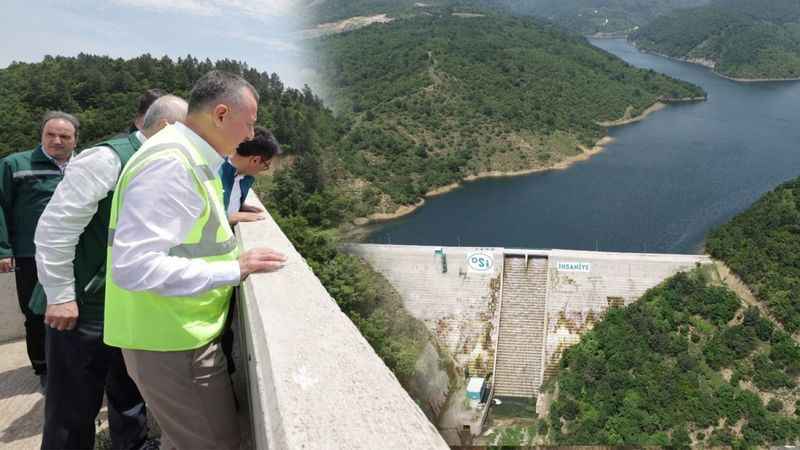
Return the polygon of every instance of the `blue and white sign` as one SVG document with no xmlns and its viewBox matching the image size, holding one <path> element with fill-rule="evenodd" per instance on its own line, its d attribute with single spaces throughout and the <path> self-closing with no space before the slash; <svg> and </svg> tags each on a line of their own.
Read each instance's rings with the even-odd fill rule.
<svg viewBox="0 0 800 450">
<path fill-rule="evenodd" d="M 583 262 L 557 262 L 557 270 L 560 272 L 582 272 L 587 273 L 591 272 L 591 264 Z"/>
<path fill-rule="evenodd" d="M 490 254 L 482 252 L 475 252 L 468 254 L 467 259 L 469 266 L 472 271 L 481 272 L 487 272 L 491 271 L 494 267 L 494 262 L 492 257 Z"/>
</svg>

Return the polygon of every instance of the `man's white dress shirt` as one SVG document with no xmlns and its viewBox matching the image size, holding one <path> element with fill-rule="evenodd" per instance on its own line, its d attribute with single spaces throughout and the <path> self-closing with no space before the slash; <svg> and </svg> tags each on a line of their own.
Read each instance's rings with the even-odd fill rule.
<svg viewBox="0 0 800 450">
<path fill-rule="evenodd" d="M 145 165 L 129 183 L 118 217 L 113 246 L 111 268 L 115 282 L 124 289 L 135 291 L 148 291 L 167 296 L 188 296 L 222 286 L 239 284 L 240 274 L 238 262 L 212 262 L 168 256 L 169 250 L 183 242 L 205 206 L 204 201 L 196 191 L 193 177 L 178 160 L 157 160 Z M 75 299 L 73 261 L 79 237 L 96 212 L 98 204 L 115 186 L 121 170 L 121 162 L 114 151 L 106 147 L 97 147 L 83 152 L 72 161 L 39 223 L 35 237 L 39 278 L 48 298 L 48 304 L 63 303 Z M 215 174 L 223 160 L 206 141 L 182 124 L 176 122 L 175 127 L 204 155 Z"/>
<path fill-rule="evenodd" d="M 240 211 L 242 204 L 241 198 L 242 196 L 240 183 L 245 176 L 237 173 L 234 179 L 229 200 L 229 203 L 227 211 L 227 216 L 230 217 L 231 215 Z"/>
<path fill-rule="evenodd" d="M 148 291 L 167 296 L 189 296 L 223 286 L 238 285 L 240 280 L 240 271 L 238 261 L 207 262 L 201 259 L 192 259 L 168 256 L 169 249 L 183 243 L 198 218 L 202 215 L 205 205 L 204 200 L 196 191 L 194 178 L 180 161 L 172 159 L 164 160 L 159 159 L 145 164 L 128 184 L 118 216 L 112 251 L 111 268 L 115 283 L 122 288 L 131 291 Z M 207 142 L 183 124 L 175 123 L 174 127 L 187 138 L 208 162 L 213 173 L 217 174 L 223 159 Z M 228 226 L 224 220 L 222 226 Z"/>
<path fill-rule="evenodd" d="M 98 146 L 86 150 L 72 157 L 70 163 L 64 171 L 64 177 L 59 184 L 39 220 L 35 234 L 36 256 L 38 279 L 44 289 L 49 304 L 60 304 L 75 300 L 74 258 L 76 249 L 80 236 L 95 214 L 99 203 L 114 189 L 121 170 L 121 161 L 115 152 L 108 146 Z M 142 144 L 145 140 L 144 135 L 138 130 L 135 136 Z"/>
</svg>

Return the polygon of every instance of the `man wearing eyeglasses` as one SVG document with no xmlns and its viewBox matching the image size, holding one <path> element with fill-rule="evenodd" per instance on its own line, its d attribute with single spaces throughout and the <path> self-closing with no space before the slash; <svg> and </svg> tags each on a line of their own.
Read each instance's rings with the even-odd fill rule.
<svg viewBox="0 0 800 450">
<path fill-rule="evenodd" d="M 282 154 L 282 149 L 272 133 L 264 127 L 255 127 L 254 138 L 239 145 L 234 154 L 227 158 L 220 168 L 220 174 L 224 195 L 224 202 L 229 220 L 232 226 L 239 222 L 252 222 L 264 219 L 264 211 L 259 207 L 243 204 L 255 180 L 255 176 L 269 169 L 274 157 Z"/>
</svg>

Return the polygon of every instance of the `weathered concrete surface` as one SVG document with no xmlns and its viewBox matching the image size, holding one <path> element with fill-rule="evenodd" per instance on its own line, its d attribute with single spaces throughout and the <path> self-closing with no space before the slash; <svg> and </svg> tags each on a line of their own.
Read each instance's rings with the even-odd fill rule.
<svg viewBox="0 0 800 450">
<path fill-rule="evenodd" d="M 455 390 L 448 400 L 446 407 L 438 423 L 438 428 L 440 432 L 445 438 L 448 443 L 453 446 L 464 445 L 472 445 L 470 440 L 473 436 L 480 435 L 483 409 L 471 408 L 466 397 L 466 384 Z M 469 426 L 469 431 L 465 430 L 465 426 Z"/>
<path fill-rule="evenodd" d="M 44 397 L 39 392 L 39 380 L 34 374 L 27 357 L 24 339 L 0 344 L 0 402 L 0 448 L 18 450 L 31 450 L 39 448 L 41 441 L 41 434 L 44 412 Z"/>
<path fill-rule="evenodd" d="M 241 306 L 246 344 L 246 355 L 255 445 L 260 449 L 447 449 L 445 442 L 348 318 L 344 315 L 305 262 L 271 218 L 260 222 L 239 224 L 239 238 L 243 248 L 269 247 L 288 255 L 287 265 L 277 272 L 252 275 L 244 284 Z"/>
<path fill-rule="evenodd" d="M 503 260 L 501 249 L 456 247 L 443 247 L 447 264 L 447 272 L 442 272 L 442 259 L 434 253 L 438 247 L 386 245 L 346 245 L 345 250 L 365 260 L 376 270 L 386 277 L 400 294 L 407 310 L 412 316 L 424 322 L 443 347 L 447 349 L 460 367 L 469 367 L 470 374 L 483 375 L 493 371 L 494 353 L 497 336 L 497 317 L 494 313 L 498 303 Z M 484 253 L 493 259 L 492 267 L 484 271 L 478 271 L 471 267 L 467 257 L 477 253 Z"/>
<path fill-rule="evenodd" d="M 14 274 L 6 274 L 4 273 L 0 275 L 0 342 L 4 342 L 17 339 L 24 336 L 24 317 L 20 311 L 16 293 L 16 287 Z"/>
<path fill-rule="evenodd" d="M 413 386 L 409 390 L 415 398 L 427 404 L 422 405 L 424 411 L 428 411 L 428 417 L 432 420 L 439 416 L 448 397 L 450 382 L 450 378 L 446 367 L 442 367 L 442 362 L 438 351 L 432 343 L 428 342 L 424 350 L 415 364 L 415 373 L 413 379 Z"/>
</svg>

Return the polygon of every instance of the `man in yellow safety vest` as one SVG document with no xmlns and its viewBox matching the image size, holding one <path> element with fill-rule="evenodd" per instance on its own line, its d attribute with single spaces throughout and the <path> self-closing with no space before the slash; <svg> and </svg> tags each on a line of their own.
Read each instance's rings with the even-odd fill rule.
<svg viewBox="0 0 800 450">
<path fill-rule="evenodd" d="M 211 71 L 199 80 L 191 91 L 186 122 L 168 126 L 147 141 L 125 166 L 114 194 L 110 218 L 104 342 L 121 348 L 128 370 L 162 429 L 162 449 L 238 449 L 240 438 L 232 391 L 218 339 L 226 319 L 232 288 L 251 273 L 275 270 L 283 265 L 286 257 L 269 249 L 253 249 L 240 254 L 223 205 L 223 194 L 218 172 L 224 156 L 231 154 L 242 141 L 252 139 L 257 116 L 259 96 L 254 87 L 240 76 L 221 71 Z"/>
</svg>

